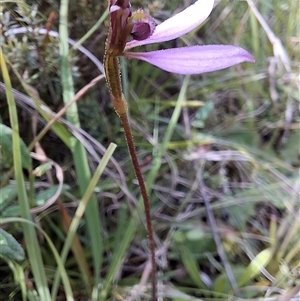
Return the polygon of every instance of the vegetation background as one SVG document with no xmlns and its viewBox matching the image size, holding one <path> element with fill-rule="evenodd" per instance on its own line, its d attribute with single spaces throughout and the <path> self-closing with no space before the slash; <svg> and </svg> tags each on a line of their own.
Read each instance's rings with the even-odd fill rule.
<svg viewBox="0 0 300 301">
<path fill-rule="evenodd" d="M 246 49 L 256 57 L 256 64 L 243 64 L 223 71 L 189 77 L 170 74 L 143 62 L 121 59 L 122 79 L 138 154 L 150 195 L 157 254 L 159 300 L 299 300 L 300 278 L 299 143 L 300 139 L 299 98 L 300 79 L 299 74 L 299 0 L 258 0 L 255 4 L 256 10 L 251 8 L 252 1 L 229 1 L 216 1 L 214 10 L 205 24 L 182 38 L 164 43 L 164 47 L 203 44 L 235 44 Z M 56 0 L 10 1 L 2 0 L 0 10 L 0 67 L 0 222 L 0 300 L 150 300 L 148 250 L 143 210 L 137 185 L 118 118 L 113 110 L 101 71 L 108 24 L 106 1 L 83 0 L 79 1 Z M 132 0 L 132 8 L 146 8 L 159 23 L 191 4 L 190 0 L 156 1 Z M 66 115 L 62 111 L 78 91 L 77 97 Z M 67 37 L 79 42 L 66 49 Z M 50 29 L 61 36 L 40 34 Z M 149 45 L 144 48 L 153 50 L 163 45 Z"/>
</svg>

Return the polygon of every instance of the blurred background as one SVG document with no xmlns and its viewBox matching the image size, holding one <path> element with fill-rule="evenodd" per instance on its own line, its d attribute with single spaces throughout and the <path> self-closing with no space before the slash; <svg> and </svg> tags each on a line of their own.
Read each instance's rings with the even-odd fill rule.
<svg viewBox="0 0 300 301">
<path fill-rule="evenodd" d="M 147 63 L 120 58 L 124 93 L 129 105 L 129 112 L 136 148 L 149 193 L 157 256 L 159 300 L 299 300 L 300 270 L 299 165 L 300 161 L 299 76 L 299 0 L 234 1 L 215 1 L 215 7 L 206 22 L 185 36 L 162 44 L 140 46 L 140 51 L 204 44 L 229 44 L 243 47 L 256 58 L 255 64 L 245 63 L 221 71 L 187 77 L 165 72 Z M 102 64 L 108 27 L 107 1 L 36 1 L 4 1 L 1 5 L 0 42 L 9 77 L 4 75 L 2 60 L 0 79 L 0 213 L 2 220 L 3 236 L 7 241 L 9 251 L 0 251 L 0 300 L 39 300 L 38 280 L 27 252 L 24 225 L 17 217 L 27 217 L 46 233 L 60 255 L 67 236 L 66 230 L 107 147 L 113 141 L 117 146 L 102 175 L 91 190 L 92 199 L 78 225 L 76 237 L 70 244 L 71 251 L 63 264 L 66 276 L 69 280 L 74 300 L 150 300 L 148 249 L 143 209 L 139 202 L 140 194 L 119 120 L 113 109 L 104 78 L 100 80 L 78 99 L 69 116 L 62 114 L 61 119 L 41 137 L 37 137 L 48 121 L 81 89 L 102 73 Z M 36 242 L 31 243 L 40 250 L 43 260 L 37 268 L 43 270 L 47 284 L 55 300 L 68 300 L 64 281 L 55 285 L 57 263 L 44 235 L 38 231 Z M 149 11 L 158 24 L 189 6 L 193 1 L 142 1 L 131 1 L 133 11 L 141 7 Z M 17 106 L 17 119 L 23 164 L 18 172 L 13 166 L 15 150 L 11 137 L 13 121 L 7 94 L 9 89 Z M 68 38 L 58 34 L 63 4 L 69 9 L 65 26 L 71 40 L 80 41 L 80 47 L 70 44 L 67 60 L 69 68 L 62 67 L 61 41 Z M 21 199 L 18 188 L 18 174 L 23 178 L 26 197 Z M 43 160 L 29 155 L 30 150 L 44 156 Z M 21 202 L 28 202 L 30 209 L 25 209 Z M 12 88 L 3 83 L 9 78 Z M 41 34 L 43 30 L 57 33 Z M 63 83 L 69 81 L 69 91 Z"/>
</svg>

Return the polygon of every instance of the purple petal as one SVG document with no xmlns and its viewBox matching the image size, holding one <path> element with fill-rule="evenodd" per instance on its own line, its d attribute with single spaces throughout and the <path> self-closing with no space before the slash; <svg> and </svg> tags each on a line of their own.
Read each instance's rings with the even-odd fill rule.
<svg viewBox="0 0 300 301">
<path fill-rule="evenodd" d="M 199 0 L 181 12 L 163 22 L 157 26 L 152 36 L 145 40 L 139 41 L 134 40 L 127 43 L 125 49 L 129 49 L 137 46 L 155 43 L 167 41 L 174 39 L 183 35 L 189 32 L 198 26 L 207 19 L 213 8 L 214 0 Z"/>
<path fill-rule="evenodd" d="M 196 46 L 177 48 L 147 52 L 133 53 L 135 52 L 125 52 L 124 55 L 129 58 L 133 58 L 145 61 L 166 71 L 179 74 L 197 74 L 215 71 L 230 67 L 243 62 L 253 62 L 255 61 L 254 57 L 242 48 L 229 45 L 207 45 L 203 46 Z"/>
</svg>

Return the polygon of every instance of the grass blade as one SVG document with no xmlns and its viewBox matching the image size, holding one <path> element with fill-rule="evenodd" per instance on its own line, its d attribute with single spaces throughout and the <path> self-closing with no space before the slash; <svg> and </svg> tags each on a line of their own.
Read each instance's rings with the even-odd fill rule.
<svg viewBox="0 0 300 301">
<path fill-rule="evenodd" d="M 17 187 L 18 197 L 21 217 L 29 221 L 32 221 L 29 205 L 28 198 L 25 187 L 25 183 L 23 175 L 19 131 L 17 112 L 14 98 L 12 92 L 12 88 L 2 49 L 0 47 L 0 64 L 6 89 L 6 94 L 9 110 L 10 120 L 13 132 L 12 134 L 13 148 L 14 170 Z M 28 257 L 34 278 L 36 287 L 41 300 L 51 300 L 50 293 L 45 272 L 38 240 L 33 226 L 28 224 L 23 224 L 23 229 Z"/>
<path fill-rule="evenodd" d="M 68 58 L 69 53 L 68 36 L 68 10 L 69 0 L 62 0 L 60 7 L 60 28 L 59 26 L 60 42 L 61 70 L 61 79 L 63 91 L 63 100 L 66 105 L 75 95 L 74 91 L 73 81 Z M 90 238 L 93 261 L 94 277 L 94 284 L 96 288 L 99 283 L 100 271 L 103 259 L 103 246 L 100 221 L 98 211 L 99 213 L 96 197 L 92 193 L 90 201 L 86 209 L 85 215 L 86 213 L 87 233 Z M 73 155 L 75 168 L 78 179 L 78 182 L 81 195 L 83 195 L 89 184 L 91 179 L 91 175 L 86 152 L 82 144 L 74 137 L 71 140 L 71 150 Z M 79 127 L 80 127 L 78 112 L 76 103 L 74 103 L 68 110 L 66 114 L 68 121 Z"/>
</svg>

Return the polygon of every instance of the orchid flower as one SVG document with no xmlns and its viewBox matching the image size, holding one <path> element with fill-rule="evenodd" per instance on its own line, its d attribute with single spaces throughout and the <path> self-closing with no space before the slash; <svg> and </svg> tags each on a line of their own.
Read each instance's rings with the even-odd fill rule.
<svg viewBox="0 0 300 301">
<path fill-rule="evenodd" d="M 113 23 L 117 23 L 116 19 L 120 18 L 119 24 L 122 28 L 118 28 L 118 34 L 123 35 L 122 42 L 118 51 L 118 55 L 145 61 L 166 71 L 179 74 L 199 74 L 219 70 L 244 62 L 254 62 L 254 58 L 245 50 L 239 47 L 228 45 L 215 45 L 195 46 L 175 48 L 146 52 L 130 52 L 128 50 L 138 46 L 169 41 L 179 37 L 193 30 L 205 21 L 211 13 L 214 4 L 214 0 L 199 0 L 181 12 L 168 19 L 155 27 L 154 20 L 145 11 L 141 10 L 131 13 L 129 2 L 122 0 L 118 0 L 110 6 L 110 12 L 112 24 L 112 31 L 114 30 Z M 133 38 L 132 41 L 126 43 L 129 31 Z"/>
<path fill-rule="evenodd" d="M 155 23 L 152 17 L 145 11 L 140 9 L 132 13 L 129 0 L 109 0 L 110 26 L 105 49 L 104 64 L 106 79 L 110 94 L 111 100 L 116 112 L 120 118 L 123 127 L 126 140 L 133 165 L 139 184 L 141 193 L 143 197 L 146 220 L 146 223 L 152 268 L 151 276 L 152 290 L 152 301 L 156 301 L 156 272 L 155 249 L 153 231 L 150 210 L 150 203 L 135 149 L 129 121 L 127 114 L 127 103 L 122 91 L 118 58 L 120 56 L 138 59 L 145 61 L 166 71 L 182 74 L 196 74 L 223 69 L 237 64 L 243 62 L 254 62 L 254 58 L 249 53 L 243 49 L 238 47 L 226 45 L 219 45 L 197 46 L 177 48 L 147 52 L 132 52 L 128 50 L 134 47 L 148 44 L 165 42 L 179 37 L 189 32 L 206 20 L 213 8 L 214 0 L 199 0 L 180 13 L 170 18 L 159 25 L 155 29 Z M 130 34 L 134 40 L 126 42 Z"/>
</svg>

